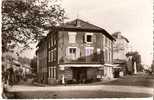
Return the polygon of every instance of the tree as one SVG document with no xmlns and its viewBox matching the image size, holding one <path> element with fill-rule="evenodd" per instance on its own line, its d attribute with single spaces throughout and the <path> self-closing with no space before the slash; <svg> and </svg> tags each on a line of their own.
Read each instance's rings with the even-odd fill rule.
<svg viewBox="0 0 154 100">
<path fill-rule="evenodd" d="M 42 38 L 39 37 L 42 37 L 49 28 L 50 27 L 55 26 L 60 23 L 63 22 L 64 18 L 64 14 L 65 12 L 63 8 L 61 8 L 60 4 L 56 3 L 59 1 L 55 0 L 3 0 L 2 3 L 2 51 L 4 52 L 9 51 L 14 48 L 17 47 L 23 47 L 23 49 L 24 49 L 31 46 L 30 45 L 31 43 L 35 43 Z"/>
</svg>

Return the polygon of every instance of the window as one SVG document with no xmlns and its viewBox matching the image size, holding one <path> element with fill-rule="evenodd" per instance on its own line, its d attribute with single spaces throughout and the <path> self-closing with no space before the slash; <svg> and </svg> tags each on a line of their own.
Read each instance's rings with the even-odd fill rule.
<svg viewBox="0 0 154 100">
<path fill-rule="evenodd" d="M 92 39 L 93 33 L 86 33 L 85 36 L 85 42 L 88 43 L 92 43 L 93 42 Z"/>
<path fill-rule="evenodd" d="M 78 33 L 74 32 L 68 32 L 69 38 L 69 43 L 76 43 L 76 34 Z"/>
<path fill-rule="evenodd" d="M 51 35 L 50 44 L 52 48 L 53 45 L 53 35 Z"/>
<path fill-rule="evenodd" d="M 105 58 L 104 56 L 105 60 L 105 63 L 108 63 L 108 51 L 109 50 L 105 49 Z"/>
<path fill-rule="evenodd" d="M 69 58 L 73 60 L 77 59 L 76 58 L 76 48 L 69 48 Z"/>
<path fill-rule="evenodd" d="M 93 53 L 93 49 L 95 48 L 91 47 L 86 47 L 85 50 L 85 55 L 88 56 L 92 55 Z"/>
<path fill-rule="evenodd" d="M 48 48 L 50 48 L 50 39 L 49 37 L 48 44 Z"/>
<path fill-rule="evenodd" d="M 112 46 L 112 41 L 110 39 L 110 46 L 109 46 L 111 50 Z"/>
<path fill-rule="evenodd" d="M 70 48 L 69 51 L 70 54 L 76 54 L 76 48 Z"/>
<path fill-rule="evenodd" d="M 109 38 L 105 37 L 105 45 L 107 48 L 108 44 L 108 39 Z"/>
<path fill-rule="evenodd" d="M 112 51 L 110 51 L 110 63 L 112 63 Z"/>
<path fill-rule="evenodd" d="M 57 56 L 56 55 L 56 47 L 53 51 L 53 61 L 56 61 Z"/>
<path fill-rule="evenodd" d="M 92 42 L 92 36 L 91 35 L 87 35 L 87 42 Z"/>
<path fill-rule="evenodd" d="M 80 57 L 80 49 L 76 47 L 70 47 L 66 48 L 66 55 L 68 59 L 75 60 Z"/>
<path fill-rule="evenodd" d="M 51 62 L 53 62 L 53 51 L 52 50 L 50 55 L 51 57 Z"/>
<path fill-rule="evenodd" d="M 56 48 L 53 49 L 49 51 L 48 52 L 48 62 L 53 62 L 57 60 L 57 53 L 56 55 L 57 51 L 56 53 Z"/>
<path fill-rule="evenodd" d="M 54 66 L 53 71 L 53 78 L 56 78 L 56 66 Z"/>
<path fill-rule="evenodd" d="M 56 78 L 56 66 L 50 66 L 49 69 L 49 78 Z"/>
</svg>

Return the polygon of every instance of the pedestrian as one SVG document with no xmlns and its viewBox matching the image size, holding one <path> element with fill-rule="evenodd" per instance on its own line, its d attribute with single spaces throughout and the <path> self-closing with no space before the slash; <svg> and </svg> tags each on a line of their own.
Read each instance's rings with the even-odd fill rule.
<svg viewBox="0 0 154 100">
<path fill-rule="evenodd" d="M 63 74 L 62 77 L 62 84 L 65 85 L 65 78 Z"/>
</svg>

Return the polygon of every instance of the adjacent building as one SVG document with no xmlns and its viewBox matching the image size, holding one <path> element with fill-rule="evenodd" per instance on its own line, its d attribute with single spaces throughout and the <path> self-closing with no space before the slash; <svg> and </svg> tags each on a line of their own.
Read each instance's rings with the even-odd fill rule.
<svg viewBox="0 0 154 100">
<path fill-rule="evenodd" d="M 50 30 L 49 34 L 40 41 L 37 46 L 38 48 L 36 52 L 37 58 L 37 69 L 40 80 L 40 82 L 51 84 L 53 84 L 57 82 L 66 83 L 70 81 L 73 81 L 78 83 L 83 82 L 85 82 L 89 80 L 96 80 L 101 77 L 106 76 L 110 73 L 112 74 L 112 66 L 111 69 L 108 65 L 112 64 L 113 60 L 113 44 L 114 38 L 105 30 L 95 25 L 89 23 L 80 19 L 76 19 L 76 20 L 71 21 L 56 27 L 52 27 L 48 30 Z"/>
<path fill-rule="evenodd" d="M 24 79 L 27 75 L 31 74 L 31 69 L 29 61 L 30 63 L 30 59 L 21 57 L 19 57 L 17 53 L 11 52 L 4 52 L 6 53 L 2 53 L 2 72 L 4 76 L 6 72 L 11 68 L 14 73 L 15 74 L 10 77 L 12 77 L 14 82 L 15 82 L 19 81 L 17 77 L 19 75 L 21 75 Z"/>
<path fill-rule="evenodd" d="M 127 62 L 127 68 L 128 74 L 136 74 L 138 72 L 142 72 L 143 71 L 143 67 L 141 63 L 141 55 L 136 51 L 130 51 L 132 52 L 128 52 L 126 55 L 128 59 Z"/>
<path fill-rule="evenodd" d="M 116 41 L 114 41 L 113 46 L 113 62 L 114 64 L 118 64 L 121 69 L 120 69 L 122 72 L 126 73 L 127 67 L 127 61 L 128 57 L 127 59 L 126 55 L 128 52 L 128 48 L 129 40 L 127 38 L 123 36 L 121 32 L 116 32 L 111 35 L 115 38 Z"/>
</svg>

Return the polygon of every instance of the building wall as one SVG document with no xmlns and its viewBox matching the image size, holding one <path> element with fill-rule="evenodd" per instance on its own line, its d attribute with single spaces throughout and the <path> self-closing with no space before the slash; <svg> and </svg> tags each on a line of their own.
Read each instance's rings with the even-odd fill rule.
<svg viewBox="0 0 154 100">
<path fill-rule="evenodd" d="M 126 60 L 127 58 L 126 59 L 126 54 L 128 51 L 128 42 L 124 39 L 120 37 L 116 38 L 116 40 L 113 45 L 113 59 L 119 59 Z"/>
<path fill-rule="evenodd" d="M 37 65 L 38 71 L 37 69 L 38 73 L 37 71 L 38 75 L 38 76 L 40 80 L 38 80 L 42 83 L 47 83 L 47 42 L 45 41 L 40 45 L 37 55 Z"/>
<path fill-rule="evenodd" d="M 57 75 L 58 70 L 57 59 L 58 52 L 57 48 L 58 50 L 57 45 L 58 45 L 57 42 L 58 41 L 57 32 L 53 30 L 48 34 L 47 39 L 47 46 L 48 44 L 47 49 L 47 58 L 48 72 L 48 83 L 50 84 L 54 84 L 54 83 L 56 80 L 58 76 Z"/>
<path fill-rule="evenodd" d="M 87 32 L 76 32 L 76 34 L 75 43 L 69 43 L 69 35 L 67 31 L 60 31 L 58 35 L 58 40 L 59 38 L 58 45 L 58 62 L 59 64 L 66 63 L 104 63 L 105 60 L 105 63 L 112 63 L 112 41 L 109 39 L 106 36 L 101 33 L 93 33 L 92 38 L 93 43 L 86 43 L 85 40 L 85 34 L 89 33 Z M 69 47 L 76 47 L 78 54 L 77 52 L 78 57 L 75 60 L 69 59 L 68 55 Z M 85 48 L 87 47 L 94 47 L 92 55 L 86 56 L 86 52 Z M 97 52 L 100 51 L 100 53 Z M 105 40 L 106 37 L 106 41 Z M 98 50 L 99 49 L 101 50 Z"/>
<path fill-rule="evenodd" d="M 46 82 L 50 83 L 48 84 L 54 84 L 58 78 L 59 81 L 61 79 L 63 74 L 68 74 L 64 76 L 70 76 L 72 75 L 72 71 L 70 71 L 70 69 L 65 68 L 65 70 L 59 70 L 59 69 L 58 65 L 61 64 L 72 63 L 76 64 L 81 63 L 85 64 L 86 63 L 97 63 L 101 64 L 108 63 L 112 63 L 112 55 L 113 57 L 112 48 L 112 41 L 107 37 L 101 33 L 93 33 L 92 38 L 92 43 L 86 43 L 85 40 L 85 34 L 90 33 L 88 32 L 76 32 L 75 41 L 75 43 L 70 43 L 70 37 L 68 32 L 66 31 L 58 31 L 60 32 L 55 31 L 51 31 L 46 38 L 39 47 L 39 49 L 37 53 L 37 59 L 38 57 L 37 63 L 39 67 L 38 68 L 38 74 L 40 77 L 41 81 Z M 77 55 L 77 59 L 73 60 L 68 57 L 68 47 L 76 47 L 78 52 Z M 93 53 L 90 55 L 86 56 L 85 47 L 93 47 Z M 89 77 L 91 76 L 96 78 L 95 71 L 95 69 L 91 74 L 90 72 L 91 75 L 88 74 L 91 69 L 89 69 L 88 68 L 87 73 Z"/>
</svg>

